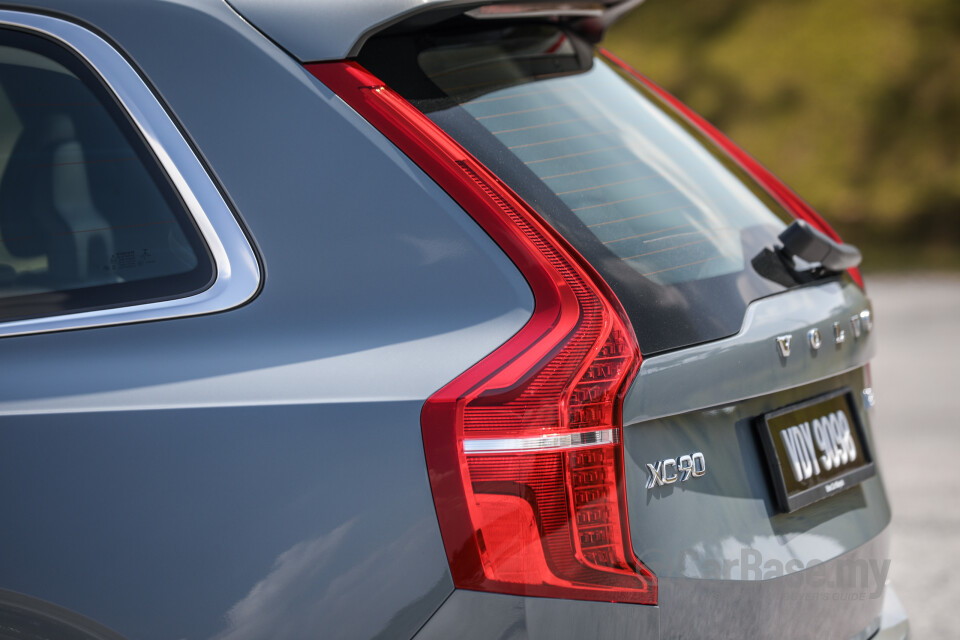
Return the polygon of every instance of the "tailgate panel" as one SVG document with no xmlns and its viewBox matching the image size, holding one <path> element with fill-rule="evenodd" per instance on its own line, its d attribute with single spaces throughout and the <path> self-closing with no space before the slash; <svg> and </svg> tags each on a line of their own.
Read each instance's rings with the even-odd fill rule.
<svg viewBox="0 0 960 640">
<path fill-rule="evenodd" d="M 866 638 L 877 628 L 889 563 L 885 530 L 891 512 L 879 475 L 788 513 L 779 505 L 759 429 L 766 414 L 844 389 L 849 391 L 867 450 L 875 452 L 868 411 L 864 367 L 873 353 L 873 338 L 865 322 L 856 338 L 850 319 L 871 307 L 860 289 L 846 280 L 801 288 L 753 303 L 738 336 L 647 359 L 624 402 L 624 450 L 632 543 L 638 558 L 656 574 L 660 586 L 661 637 L 805 637 Z M 684 474 L 681 457 L 702 453 L 707 472 Z M 791 355 L 781 355 L 776 338 L 792 334 Z M 815 351 L 806 337 L 816 327 L 823 336 L 822 345 Z M 662 474 L 679 478 L 671 484 L 651 482 L 653 468 Z M 846 331 L 843 343 L 834 341 L 834 322 Z"/>
<path fill-rule="evenodd" d="M 890 510 L 878 476 L 789 514 L 779 511 L 754 420 L 765 413 L 841 387 L 863 389 L 862 372 L 855 371 L 769 396 L 626 427 L 624 440 L 632 541 L 637 555 L 659 578 L 674 577 L 745 580 L 775 577 L 777 568 L 795 559 L 805 567 L 815 561 L 825 561 L 857 548 L 881 532 L 890 520 Z M 648 479 L 647 463 L 702 451 L 706 462 L 705 476 L 646 490 Z M 763 571 L 742 568 L 744 559 L 754 565 L 759 554 Z M 870 435 L 868 447 L 874 449 Z"/>
</svg>

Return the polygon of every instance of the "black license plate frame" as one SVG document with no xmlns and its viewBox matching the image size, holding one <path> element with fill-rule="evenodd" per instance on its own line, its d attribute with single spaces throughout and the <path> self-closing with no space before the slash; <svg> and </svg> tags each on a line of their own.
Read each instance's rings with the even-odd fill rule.
<svg viewBox="0 0 960 640">
<path fill-rule="evenodd" d="M 767 413 L 759 417 L 756 422 L 764 451 L 764 457 L 778 505 L 783 512 L 791 512 L 855 486 L 876 474 L 874 461 L 852 390 L 847 386 Z"/>
</svg>

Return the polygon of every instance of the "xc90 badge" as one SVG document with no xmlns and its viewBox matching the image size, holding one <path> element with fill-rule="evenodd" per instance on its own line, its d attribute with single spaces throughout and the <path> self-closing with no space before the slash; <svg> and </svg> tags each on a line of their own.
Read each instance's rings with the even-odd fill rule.
<svg viewBox="0 0 960 640">
<path fill-rule="evenodd" d="M 700 451 L 692 454 L 682 455 L 675 459 L 671 458 L 658 461 L 654 464 L 647 463 L 647 468 L 650 474 L 647 484 L 647 489 L 679 482 L 684 482 L 691 478 L 702 477 L 706 472 L 705 456 Z"/>
</svg>

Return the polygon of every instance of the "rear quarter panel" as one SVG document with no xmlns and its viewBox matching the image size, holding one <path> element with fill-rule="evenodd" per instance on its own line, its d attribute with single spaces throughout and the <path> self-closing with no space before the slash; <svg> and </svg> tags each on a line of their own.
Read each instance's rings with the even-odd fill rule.
<svg viewBox="0 0 960 640">
<path fill-rule="evenodd" d="M 411 637 L 452 591 L 423 458 L 419 414 L 424 398 L 511 336 L 529 318 L 533 301 L 520 274 L 480 229 L 427 178 L 291 59 L 220 2 L 81 2 L 65 0 L 40 3 L 105 33 L 142 70 L 207 162 L 259 249 L 264 275 L 261 295 L 242 308 L 202 317 L 1 339 L 3 382 L 0 386 L 0 587 L 79 612 L 129 638 Z"/>
</svg>

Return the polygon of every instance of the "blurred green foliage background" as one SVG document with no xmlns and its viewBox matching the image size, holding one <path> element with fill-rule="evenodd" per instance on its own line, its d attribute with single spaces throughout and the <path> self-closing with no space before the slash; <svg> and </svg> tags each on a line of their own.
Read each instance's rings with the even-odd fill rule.
<svg viewBox="0 0 960 640">
<path fill-rule="evenodd" d="M 826 216 L 842 235 L 864 251 L 866 269 L 911 268 L 960 268 L 960 0 L 649 0 L 613 26 L 604 44 L 716 124 Z"/>
</svg>

